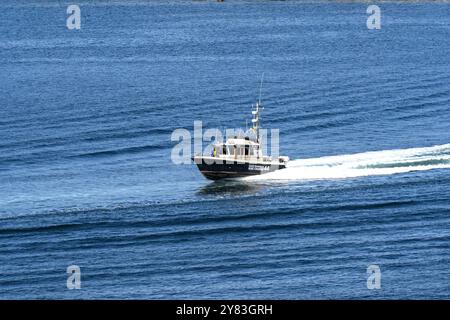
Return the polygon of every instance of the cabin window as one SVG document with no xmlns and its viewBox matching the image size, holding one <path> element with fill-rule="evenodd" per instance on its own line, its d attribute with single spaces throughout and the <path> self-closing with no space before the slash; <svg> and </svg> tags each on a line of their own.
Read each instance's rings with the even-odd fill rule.
<svg viewBox="0 0 450 320">
<path fill-rule="evenodd" d="M 249 154 L 249 145 L 245 145 L 245 156 L 248 156 Z"/>
<path fill-rule="evenodd" d="M 227 154 L 227 150 L 225 145 L 222 145 L 222 154 L 225 155 Z"/>
</svg>

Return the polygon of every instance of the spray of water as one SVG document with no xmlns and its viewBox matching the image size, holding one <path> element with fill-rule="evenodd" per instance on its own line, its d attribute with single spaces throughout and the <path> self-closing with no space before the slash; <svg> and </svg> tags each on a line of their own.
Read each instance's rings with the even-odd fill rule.
<svg viewBox="0 0 450 320">
<path fill-rule="evenodd" d="M 287 168 L 263 175 L 244 178 L 247 180 L 303 180 L 326 179 L 338 179 L 377 175 L 387 175 L 415 171 L 445 168 L 450 168 L 450 144 L 446 144 L 430 147 L 390 150 L 370 152 L 355 154 L 332 156 L 298 160 L 293 160 L 289 162 Z"/>
</svg>

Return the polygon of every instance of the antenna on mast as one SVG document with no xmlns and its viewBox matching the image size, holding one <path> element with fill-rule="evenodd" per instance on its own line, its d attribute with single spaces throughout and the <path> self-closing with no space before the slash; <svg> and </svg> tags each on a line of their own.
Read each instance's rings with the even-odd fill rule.
<svg viewBox="0 0 450 320">
<path fill-rule="evenodd" d="M 261 105 L 261 95 L 263 82 L 264 76 L 264 72 L 263 72 L 261 77 L 260 86 L 259 95 L 258 104 Z"/>
<path fill-rule="evenodd" d="M 252 122 L 252 129 L 256 136 L 256 142 L 259 143 L 259 139 L 260 119 L 260 110 L 263 109 L 261 102 L 262 85 L 263 83 L 264 73 L 262 73 L 259 92 L 259 97 L 258 101 L 255 106 L 254 106 L 252 104 L 252 117 L 253 115 Z M 254 107 L 255 107 L 255 110 L 253 110 L 253 106 Z"/>
</svg>

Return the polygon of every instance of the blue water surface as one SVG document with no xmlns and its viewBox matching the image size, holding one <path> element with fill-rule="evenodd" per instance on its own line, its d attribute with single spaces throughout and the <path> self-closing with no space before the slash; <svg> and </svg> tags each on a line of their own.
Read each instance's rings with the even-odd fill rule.
<svg viewBox="0 0 450 320">
<path fill-rule="evenodd" d="M 450 299 L 450 189 L 449 148 L 428 152 L 419 163 L 403 159 L 391 161 L 389 150 L 428 147 L 450 144 L 450 5 L 442 3 L 381 3 L 381 30 L 367 30 L 367 3 L 334 3 L 282 1 L 227 1 L 223 3 L 188 1 L 76 1 L 81 7 L 81 30 L 67 30 L 67 1 L 4 1 L 0 2 L 0 299 L 184 299 Z M 280 129 L 281 153 L 295 159 L 341 155 L 344 162 L 350 154 L 377 151 L 372 162 L 379 168 L 413 167 L 410 171 L 392 174 L 352 176 L 340 178 L 301 179 L 211 183 L 203 178 L 194 165 L 175 165 L 171 160 L 173 129 L 193 129 L 194 120 L 202 120 L 204 128 L 244 127 L 259 93 L 259 79 L 264 72 L 263 97 L 263 127 Z M 66 267 L 77 264 L 81 270 L 81 290 L 67 290 Z M 381 289 L 368 290 L 366 267 L 375 264 L 381 268 Z"/>
</svg>

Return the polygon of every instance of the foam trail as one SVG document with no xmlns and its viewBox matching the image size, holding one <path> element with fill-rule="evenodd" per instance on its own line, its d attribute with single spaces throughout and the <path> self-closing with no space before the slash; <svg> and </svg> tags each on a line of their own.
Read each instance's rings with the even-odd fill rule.
<svg viewBox="0 0 450 320">
<path fill-rule="evenodd" d="M 444 168 L 450 168 L 450 144 L 445 144 L 431 147 L 389 150 L 362 153 L 346 155 L 331 156 L 316 158 L 296 160 L 290 161 L 286 169 L 281 170 L 266 174 L 245 178 L 245 180 L 305 180 L 328 179 L 338 179 L 378 175 L 386 175 L 416 171 Z"/>
</svg>

